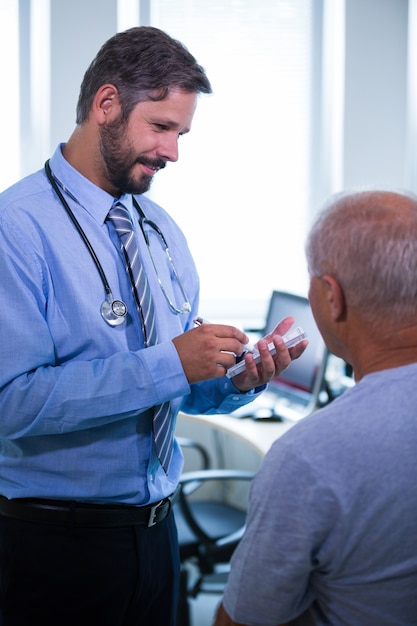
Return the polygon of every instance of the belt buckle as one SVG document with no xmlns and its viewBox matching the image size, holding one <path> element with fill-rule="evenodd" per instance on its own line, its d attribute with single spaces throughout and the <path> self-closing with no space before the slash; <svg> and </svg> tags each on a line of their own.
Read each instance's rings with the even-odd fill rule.
<svg viewBox="0 0 417 626">
<path fill-rule="evenodd" d="M 162 500 L 157 503 L 151 507 L 147 526 L 150 527 L 156 525 L 157 521 L 156 519 L 158 510 L 164 503 L 164 500 Z"/>
</svg>

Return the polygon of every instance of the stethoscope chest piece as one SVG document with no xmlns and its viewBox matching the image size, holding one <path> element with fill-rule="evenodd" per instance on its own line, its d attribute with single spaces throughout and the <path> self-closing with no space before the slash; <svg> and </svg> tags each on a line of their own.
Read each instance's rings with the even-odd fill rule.
<svg viewBox="0 0 417 626">
<path fill-rule="evenodd" d="M 124 302 L 120 300 L 113 300 L 111 296 L 102 302 L 101 309 L 101 314 L 104 320 L 111 326 L 117 326 L 122 324 L 125 320 L 127 312 L 127 308 Z"/>
</svg>

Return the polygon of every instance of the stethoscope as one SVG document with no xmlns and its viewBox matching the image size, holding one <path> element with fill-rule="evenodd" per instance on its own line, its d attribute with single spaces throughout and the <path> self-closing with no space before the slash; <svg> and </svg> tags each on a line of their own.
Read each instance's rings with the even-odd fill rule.
<svg viewBox="0 0 417 626">
<path fill-rule="evenodd" d="M 139 223 L 155 272 L 160 287 L 170 309 L 176 314 L 183 314 L 191 311 L 191 306 L 171 256 L 167 242 L 162 232 L 155 222 L 149 220 L 136 200 L 134 196 L 132 196 L 133 203 L 139 215 Z M 48 160 L 45 164 L 45 171 L 48 179 L 58 197 L 77 230 L 91 256 L 99 274 L 106 293 L 106 297 L 102 304 L 100 309 L 103 319 L 111 326 L 117 326 L 121 324 L 125 321 L 127 313 L 127 306 L 122 300 L 113 298 L 111 289 L 101 264 L 91 244 L 81 226 L 74 215 L 59 186 L 73 198 L 74 197 L 54 175 L 52 171 Z M 165 289 L 158 273 L 154 258 L 152 253 L 148 234 L 144 227 L 145 224 L 149 225 L 157 234 L 160 238 L 174 275 L 178 283 L 184 302 L 180 309 L 171 300 Z"/>
</svg>

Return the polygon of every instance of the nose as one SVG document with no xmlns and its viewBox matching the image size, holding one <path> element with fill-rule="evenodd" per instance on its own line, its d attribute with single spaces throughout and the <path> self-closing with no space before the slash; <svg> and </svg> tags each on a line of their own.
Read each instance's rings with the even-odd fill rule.
<svg viewBox="0 0 417 626">
<path fill-rule="evenodd" d="M 177 161 L 179 156 L 178 143 L 178 134 L 173 132 L 169 132 L 164 134 L 163 139 L 159 148 L 158 153 L 159 157 L 166 161 L 175 162 Z"/>
</svg>

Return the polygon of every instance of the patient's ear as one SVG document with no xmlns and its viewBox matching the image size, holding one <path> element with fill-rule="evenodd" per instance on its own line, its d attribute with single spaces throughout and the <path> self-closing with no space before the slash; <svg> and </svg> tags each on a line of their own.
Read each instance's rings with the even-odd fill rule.
<svg viewBox="0 0 417 626">
<path fill-rule="evenodd" d="M 325 275 L 320 278 L 322 278 L 324 290 L 324 294 L 327 301 L 329 313 L 333 321 L 339 321 L 345 316 L 346 310 L 346 303 L 343 289 L 334 277 L 330 275 Z"/>
</svg>

